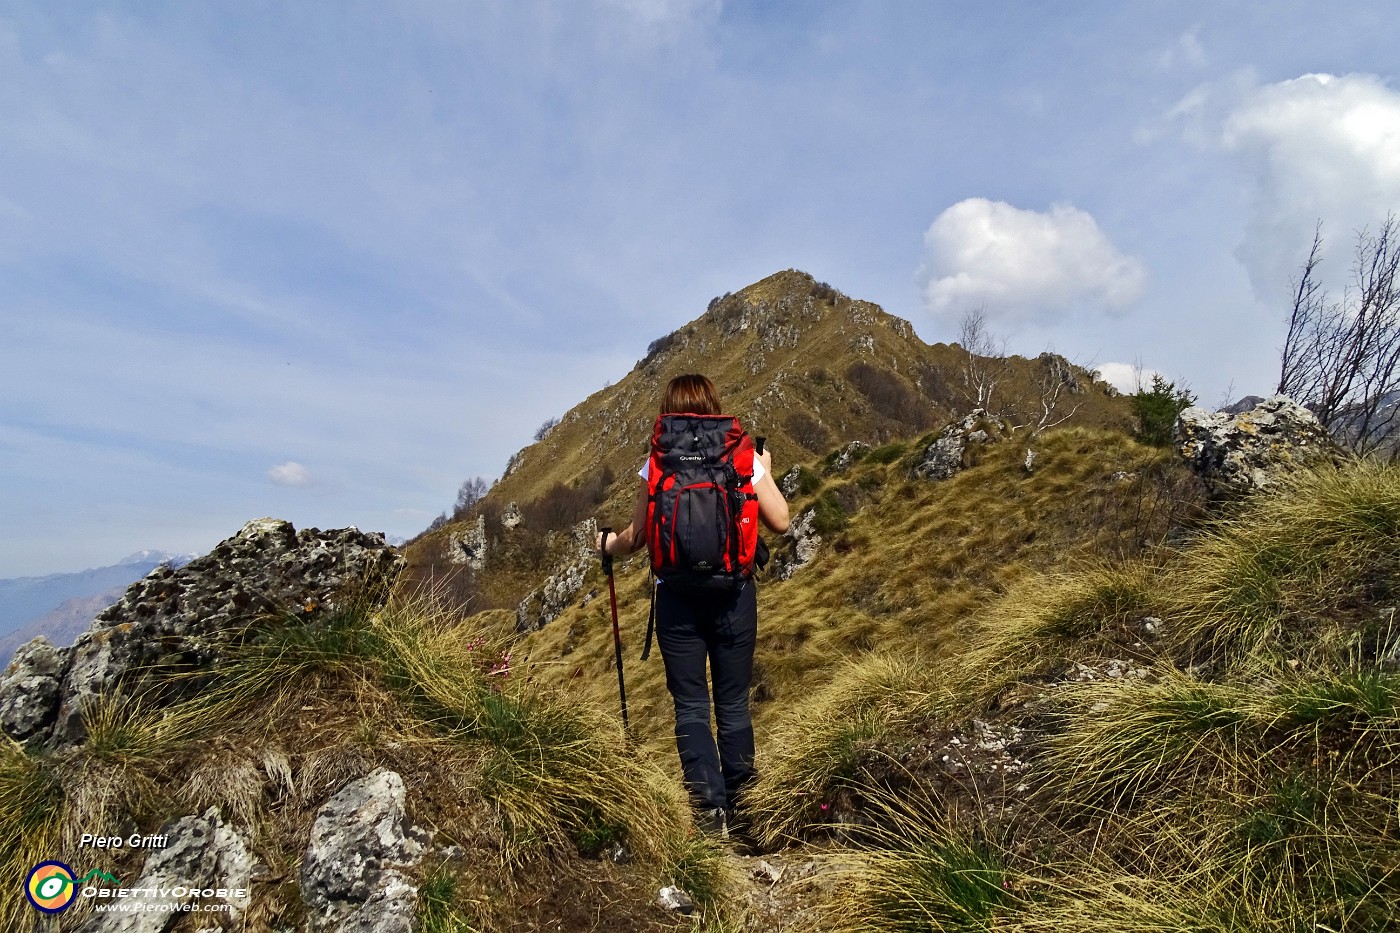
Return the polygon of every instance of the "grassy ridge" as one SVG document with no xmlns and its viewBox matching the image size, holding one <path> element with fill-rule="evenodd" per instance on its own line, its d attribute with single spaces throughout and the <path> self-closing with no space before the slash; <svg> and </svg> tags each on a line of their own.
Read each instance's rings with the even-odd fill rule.
<svg viewBox="0 0 1400 933">
<path fill-rule="evenodd" d="M 783 724 L 785 741 L 764 774 L 759 796 L 770 838 L 839 832 L 869 847 L 826 916 L 831 930 L 1392 930 L 1400 892 L 1400 631 L 1394 607 L 1400 583 L 1400 470 L 1360 465 L 1304 476 L 1211 528 L 1185 548 L 1077 572 L 1027 577 L 978 615 L 967 653 L 955 660 L 921 666 L 877 656 L 852 663 L 810 707 Z M 999 776 L 956 750 L 980 736 L 1019 735 L 1009 747 L 1024 767 Z M 962 773 L 935 754 L 924 760 L 911 752 L 932 747 L 968 764 Z M 841 828 L 813 800 L 845 806 Z"/>
<path fill-rule="evenodd" d="M 975 616 L 1024 577 L 1055 568 L 1159 547 L 1176 526 L 1194 516 L 1198 500 L 1192 478 L 1167 454 L 1111 431 L 1057 429 L 1034 440 L 1038 467 L 1029 474 L 1023 467 L 1026 445 L 1018 439 L 987 446 L 965 472 L 943 482 L 910 479 L 909 469 L 927 443 L 900 445 L 891 459 L 874 452 L 840 473 L 818 459 L 804 466 L 803 489 L 790 502 L 793 517 L 826 507 L 839 513 L 812 563 L 784 581 L 765 576 L 759 583 L 759 640 L 756 656 L 754 706 L 761 747 L 796 703 L 805 703 L 845 661 L 885 648 L 931 660 L 962 655 Z M 595 567 L 584 586 L 582 598 L 555 621 L 517 643 L 516 652 L 533 676 L 616 714 L 618 699 L 606 581 Z M 625 676 L 635 733 L 663 761 L 672 762 L 672 712 L 659 657 L 639 663 L 649 604 L 648 566 L 644 552 L 617 564 L 616 584 L 625 650 Z M 514 617 L 490 616 L 506 638 Z"/>
</svg>

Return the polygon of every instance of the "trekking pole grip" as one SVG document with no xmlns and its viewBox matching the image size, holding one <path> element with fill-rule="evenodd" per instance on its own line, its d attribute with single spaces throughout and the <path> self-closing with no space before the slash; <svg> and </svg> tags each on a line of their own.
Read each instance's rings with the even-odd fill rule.
<svg viewBox="0 0 1400 933">
<path fill-rule="evenodd" d="M 612 574 L 612 557 L 607 550 L 607 545 L 608 535 L 612 533 L 612 529 L 608 527 L 601 528 L 600 539 L 600 556 L 604 573 L 610 577 Z"/>
<path fill-rule="evenodd" d="M 762 455 L 766 441 L 766 436 L 760 436 L 755 439 L 755 452 Z"/>
</svg>

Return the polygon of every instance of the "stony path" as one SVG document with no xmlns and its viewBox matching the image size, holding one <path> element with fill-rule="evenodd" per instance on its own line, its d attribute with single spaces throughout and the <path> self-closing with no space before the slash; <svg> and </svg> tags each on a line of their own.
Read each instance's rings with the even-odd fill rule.
<svg viewBox="0 0 1400 933">
<path fill-rule="evenodd" d="M 829 897 L 838 883 L 842 865 L 830 855 L 808 848 L 797 848 L 761 855 L 748 855 L 729 847 L 726 851 L 727 861 L 740 881 L 747 882 L 742 888 L 742 929 L 751 933 L 779 933 L 804 927 L 814 906 Z"/>
</svg>

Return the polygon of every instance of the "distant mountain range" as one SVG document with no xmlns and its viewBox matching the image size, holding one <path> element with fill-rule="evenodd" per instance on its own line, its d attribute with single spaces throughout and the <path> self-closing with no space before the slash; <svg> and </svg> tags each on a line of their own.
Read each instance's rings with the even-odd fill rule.
<svg viewBox="0 0 1400 933">
<path fill-rule="evenodd" d="M 76 572 L 52 574 L 43 576 L 0 579 L 0 665 L 6 664 L 16 647 L 41 634 L 58 644 L 68 644 L 101 611 L 118 600 L 128 586 L 166 561 L 181 567 L 195 555 L 177 555 L 159 551 L 144 550 L 130 555 L 113 565 Z"/>
</svg>

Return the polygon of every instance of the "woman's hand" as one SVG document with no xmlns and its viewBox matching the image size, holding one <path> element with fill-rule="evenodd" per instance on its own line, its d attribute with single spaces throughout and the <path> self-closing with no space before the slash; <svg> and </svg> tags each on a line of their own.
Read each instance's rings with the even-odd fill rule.
<svg viewBox="0 0 1400 933">
<path fill-rule="evenodd" d="M 765 444 L 765 449 L 761 452 L 756 452 L 755 457 L 763 466 L 766 472 L 771 473 L 771 452 Z"/>
</svg>

